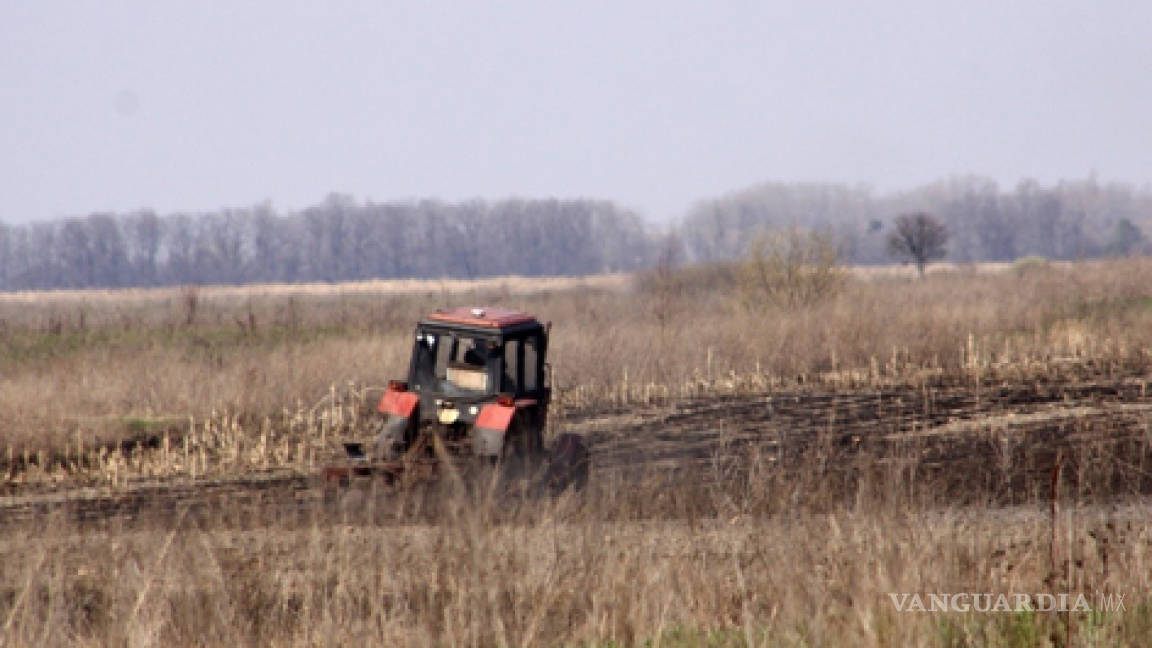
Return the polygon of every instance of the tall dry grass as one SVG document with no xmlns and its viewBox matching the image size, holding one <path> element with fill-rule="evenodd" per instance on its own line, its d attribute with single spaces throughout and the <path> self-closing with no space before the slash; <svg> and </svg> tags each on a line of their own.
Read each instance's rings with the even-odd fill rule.
<svg viewBox="0 0 1152 648">
<path fill-rule="evenodd" d="M 412 322 L 433 308 L 487 302 L 528 310 L 555 324 L 550 356 L 560 397 L 576 408 L 626 399 L 669 397 L 740 386 L 816 380 L 840 372 L 897 380 L 929 372 L 954 372 L 980 367 L 1024 367 L 1057 359 L 1106 363 L 1144 362 L 1152 343 L 1152 260 L 1130 259 L 1062 265 L 1003 272 L 962 271 L 933 273 L 924 281 L 882 275 L 848 280 L 840 292 L 810 304 L 783 307 L 767 304 L 754 309 L 723 269 L 678 271 L 674 280 L 657 288 L 642 280 L 630 287 L 584 283 L 535 294 L 514 283 L 460 292 L 366 294 L 360 291 L 284 295 L 279 292 L 214 295 L 210 289 L 196 296 L 194 307 L 179 291 L 144 300 L 77 297 L 0 303 L 0 447 L 50 445 L 76 436 L 97 437 L 131 420 L 203 418 L 220 411 L 256 421 L 314 404 L 335 387 L 373 388 L 405 373 Z"/>
<path fill-rule="evenodd" d="M 751 448 L 732 461 L 719 457 L 694 474 L 654 465 L 642 474 L 603 476 L 585 496 L 523 502 L 488 499 L 483 489 L 370 495 L 344 505 L 247 503 L 226 493 L 209 505 L 195 500 L 93 522 L 35 515 L 22 521 L 0 520 L 0 641 L 5 645 L 112 645 L 661 646 L 990 646 L 1145 645 L 1152 632 L 1151 531 L 1144 500 L 1079 499 L 1081 492 L 1108 493 L 1108 469 L 1070 471 L 1057 486 L 1063 506 L 1053 514 L 1044 492 L 1028 490 L 1013 508 L 959 507 L 937 496 L 956 476 L 927 479 L 915 456 L 857 455 L 843 473 L 829 472 L 829 446 L 817 444 L 782 468 Z M 526 309 L 552 321 L 557 413 L 703 394 L 762 392 L 810 382 L 871 387 L 895 382 L 1041 380 L 1052 367 L 1072 364 L 1093 374 L 1147 367 L 1152 338 L 1152 263 L 1131 259 L 1066 265 L 1035 264 L 1002 272 L 948 270 L 918 280 L 886 274 L 850 277 L 840 292 L 801 306 L 751 305 L 725 268 L 676 270 L 661 284 L 585 285 L 536 294 L 502 287 L 416 293 L 226 294 L 179 291 L 124 300 L 76 296 L 0 302 L 0 413 L 0 460 L 27 482 L 130 488 L 134 479 L 184 484 L 281 468 L 298 473 L 314 470 L 332 438 L 368 432 L 377 388 L 404 371 L 413 319 L 436 307 L 485 302 Z M 900 613 L 891 604 L 890 592 L 1088 593 L 1124 593 L 1127 610 L 1114 613 Z M 970 501 L 994 501 L 979 476 L 973 474 Z M 1132 458 L 1088 455 L 1094 468 L 1111 461 L 1131 471 Z M 156 444 L 145 451 L 118 442 L 133 435 Z M 49 451 L 54 461 L 29 461 Z"/>
<path fill-rule="evenodd" d="M 390 492 L 344 512 L 322 509 L 294 516 L 261 506 L 225 503 L 217 508 L 144 511 L 135 519 L 77 525 L 61 519 L 5 529 L 0 550 L 0 634 L 8 645 L 163 645 L 600 646 L 992 646 L 1145 645 L 1152 627 L 1151 527 L 1142 504 L 1106 508 L 1069 505 L 1054 517 L 1037 503 L 1010 509 L 923 508 L 904 477 L 893 473 L 853 490 L 828 489 L 814 454 L 799 458 L 796 472 L 786 484 L 753 457 L 738 473 L 703 474 L 670 481 L 658 475 L 622 482 L 598 482 L 586 496 L 523 502 L 493 501 L 482 488 L 433 493 L 434 508 L 410 492 Z M 1029 593 L 1124 593 L 1125 610 L 1071 613 L 898 612 L 889 593 Z M 821 493 L 809 505 L 793 501 L 796 490 Z"/>
</svg>

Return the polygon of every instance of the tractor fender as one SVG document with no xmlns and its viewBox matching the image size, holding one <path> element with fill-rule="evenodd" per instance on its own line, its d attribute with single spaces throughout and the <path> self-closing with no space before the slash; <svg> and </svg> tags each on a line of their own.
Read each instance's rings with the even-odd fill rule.
<svg viewBox="0 0 1152 648">
<path fill-rule="evenodd" d="M 389 390 L 385 392 L 378 405 L 378 410 L 382 413 L 393 416 L 409 418 L 419 402 L 419 396 L 413 392 Z"/>
<path fill-rule="evenodd" d="M 476 456 L 499 457 L 503 449 L 505 436 L 516 412 L 516 407 L 492 403 L 482 407 L 475 421 L 472 435 L 473 451 Z"/>
<path fill-rule="evenodd" d="M 412 415 L 418 405 L 419 399 L 418 395 L 408 392 L 388 390 L 384 395 L 379 403 L 378 410 L 386 415 L 387 419 L 376 439 L 375 458 L 388 460 L 396 458 L 403 449 Z"/>
</svg>

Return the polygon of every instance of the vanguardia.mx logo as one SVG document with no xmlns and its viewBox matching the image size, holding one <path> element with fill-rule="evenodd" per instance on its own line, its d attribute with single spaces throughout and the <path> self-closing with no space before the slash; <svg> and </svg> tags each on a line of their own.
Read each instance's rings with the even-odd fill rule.
<svg viewBox="0 0 1152 648">
<path fill-rule="evenodd" d="M 1125 612 L 1124 594 L 1098 592 L 1094 595 L 1061 593 L 1057 594 L 1043 593 L 932 593 L 928 594 L 912 593 L 888 593 L 892 603 L 898 612 L 1015 612 L 1030 611 L 1053 612 Z"/>
</svg>

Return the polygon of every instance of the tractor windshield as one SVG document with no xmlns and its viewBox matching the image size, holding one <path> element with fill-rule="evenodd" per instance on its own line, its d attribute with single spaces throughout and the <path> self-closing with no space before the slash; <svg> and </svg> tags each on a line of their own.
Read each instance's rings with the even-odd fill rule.
<svg viewBox="0 0 1152 648">
<path fill-rule="evenodd" d="M 491 378 L 498 371 L 501 349 L 497 341 L 487 338 L 457 334 L 422 331 L 417 333 L 413 356 L 412 379 L 413 387 L 424 391 L 449 395 L 478 395 L 494 393 L 495 387 Z"/>
</svg>

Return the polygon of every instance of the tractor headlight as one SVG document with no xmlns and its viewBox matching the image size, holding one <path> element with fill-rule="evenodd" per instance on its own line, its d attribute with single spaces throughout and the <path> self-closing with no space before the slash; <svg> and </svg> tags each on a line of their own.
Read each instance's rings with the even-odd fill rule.
<svg viewBox="0 0 1152 648">
<path fill-rule="evenodd" d="M 469 414 L 473 416 L 475 416 L 478 412 L 479 411 L 477 405 L 473 405 L 469 407 Z"/>
</svg>

